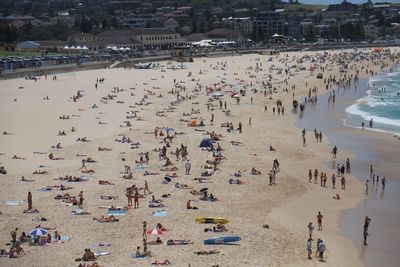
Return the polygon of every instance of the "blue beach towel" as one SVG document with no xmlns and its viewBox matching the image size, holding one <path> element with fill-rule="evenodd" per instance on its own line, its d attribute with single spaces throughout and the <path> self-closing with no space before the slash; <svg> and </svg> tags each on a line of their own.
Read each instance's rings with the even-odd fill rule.
<svg viewBox="0 0 400 267">
<path fill-rule="evenodd" d="M 127 213 L 127 211 L 121 210 L 116 210 L 114 211 L 109 211 L 108 210 L 107 215 L 111 216 L 109 215 L 119 216 L 126 215 Z"/>
<path fill-rule="evenodd" d="M 144 255 L 140 255 L 138 256 L 134 253 L 130 255 L 130 258 L 141 259 L 147 257 Z"/>
<path fill-rule="evenodd" d="M 168 211 L 162 210 L 158 211 L 156 211 L 152 212 L 153 216 L 156 217 L 166 217 L 168 215 L 167 212 Z"/>
</svg>

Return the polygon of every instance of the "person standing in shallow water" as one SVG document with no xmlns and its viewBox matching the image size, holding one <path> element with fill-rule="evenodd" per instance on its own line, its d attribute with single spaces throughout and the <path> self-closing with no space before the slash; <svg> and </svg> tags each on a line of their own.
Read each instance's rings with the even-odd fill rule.
<svg viewBox="0 0 400 267">
<path fill-rule="evenodd" d="M 367 240 L 368 232 L 369 224 L 371 220 L 367 215 L 365 218 L 364 224 L 364 228 L 363 226 L 364 230 L 363 233 L 364 241 L 364 245 L 367 246 Z"/>
</svg>

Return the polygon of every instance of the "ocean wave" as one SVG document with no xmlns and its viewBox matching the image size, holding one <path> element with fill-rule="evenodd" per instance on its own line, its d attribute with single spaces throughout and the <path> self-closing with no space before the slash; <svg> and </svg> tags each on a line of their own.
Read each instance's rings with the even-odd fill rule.
<svg viewBox="0 0 400 267">
<path fill-rule="evenodd" d="M 368 112 L 361 110 L 359 104 L 355 103 L 345 109 L 346 113 L 353 115 L 359 116 L 365 120 L 367 121 L 371 119 L 372 118 L 374 122 L 375 123 L 389 125 L 393 126 L 400 127 L 400 120 L 396 119 L 386 118 L 387 117 L 376 116 Z"/>
<path fill-rule="evenodd" d="M 368 128 L 367 126 L 366 130 L 370 130 L 371 131 L 385 133 L 394 134 L 395 136 L 400 135 L 400 132 L 398 131 L 393 131 L 381 129 L 375 128 Z M 347 127 L 359 129 L 361 128 L 360 126 L 356 126 L 348 122 L 346 118 L 343 122 L 343 125 Z"/>
<path fill-rule="evenodd" d="M 393 76 L 400 76 L 400 72 L 396 71 L 397 72 L 390 72 L 386 74 L 386 75 L 390 77 Z"/>
</svg>

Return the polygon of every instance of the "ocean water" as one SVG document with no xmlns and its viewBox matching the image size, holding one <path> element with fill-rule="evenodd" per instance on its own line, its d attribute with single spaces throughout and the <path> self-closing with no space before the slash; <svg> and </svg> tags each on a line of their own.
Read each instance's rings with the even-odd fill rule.
<svg viewBox="0 0 400 267">
<path fill-rule="evenodd" d="M 361 123 L 363 120 L 366 129 L 400 134 L 400 66 L 398 66 L 391 71 L 378 76 L 374 76 L 369 79 L 368 84 L 367 96 L 361 98 L 357 100 L 351 105 L 345 109 L 347 115 L 345 119 L 345 126 L 361 127 Z M 369 128 L 369 120 L 373 119 L 373 128 Z"/>
</svg>

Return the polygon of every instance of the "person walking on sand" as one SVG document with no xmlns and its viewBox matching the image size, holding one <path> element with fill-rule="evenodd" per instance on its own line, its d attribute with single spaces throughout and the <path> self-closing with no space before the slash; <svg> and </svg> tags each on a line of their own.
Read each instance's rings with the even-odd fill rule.
<svg viewBox="0 0 400 267">
<path fill-rule="evenodd" d="M 312 237 L 313 232 L 314 228 L 313 224 L 311 223 L 313 222 L 309 222 L 308 227 L 307 226 L 309 233 L 309 239 L 312 240 L 313 240 Z"/>
<path fill-rule="evenodd" d="M 149 189 L 147 180 L 145 180 L 144 189 L 144 194 L 145 196 L 147 191 L 150 195 L 151 193 Z"/>
<path fill-rule="evenodd" d="M 81 163 L 82 161 L 82 165 L 80 169 L 81 171 L 82 169 L 86 170 L 85 162 L 86 164 L 86 159 L 82 159 Z"/>
<path fill-rule="evenodd" d="M 145 221 L 143 221 L 143 230 L 142 235 L 143 239 L 147 240 L 147 232 L 146 234 L 147 230 L 147 222 Z"/>
<path fill-rule="evenodd" d="M 324 240 L 320 240 L 320 241 L 317 247 L 317 251 L 319 255 L 318 255 L 320 259 L 321 262 L 324 262 L 324 260 L 323 256 L 326 249 L 326 247 L 323 241 Z"/>
<path fill-rule="evenodd" d="M 315 218 L 317 218 L 318 228 L 319 231 L 322 231 L 322 222 L 323 216 L 319 210 L 317 217 Z"/>
<path fill-rule="evenodd" d="M 365 192 L 367 196 L 368 194 L 368 190 L 369 192 L 368 188 L 369 190 L 369 180 L 366 180 L 365 187 Z"/>
<path fill-rule="evenodd" d="M 312 175 L 313 177 L 312 172 L 312 171 L 313 170 L 309 169 L 309 174 L 308 172 L 309 179 L 309 183 L 313 182 L 312 181 Z"/>
<path fill-rule="evenodd" d="M 187 160 L 185 164 L 185 174 L 188 175 L 190 174 L 191 167 L 191 163 L 190 160 Z"/>
<path fill-rule="evenodd" d="M 332 176 L 332 188 L 335 189 L 336 180 L 336 176 L 334 173 Z"/>
<path fill-rule="evenodd" d="M 312 256 L 312 240 L 310 237 L 307 242 L 306 248 L 307 248 L 308 255 L 308 259 L 310 260 L 312 259 L 311 254 Z"/>
<path fill-rule="evenodd" d="M 367 215 L 365 218 L 364 224 L 364 228 L 363 226 L 364 229 L 363 232 L 364 242 L 363 242 L 366 247 L 367 245 L 367 240 L 368 232 L 369 224 L 371 220 Z"/>
<path fill-rule="evenodd" d="M 344 191 L 345 187 L 346 181 L 344 175 L 341 179 L 341 186 Z"/>
<path fill-rule="evenodd" d="M 32 210 L 32 193 L 30 192 L 29 191 L 27 196 L 28 206 L 28 210 Z"/>
<path fill-rule="evenodd" d="M 82 209 L 83 205 L 84 198 L 83 195 L 83 191 L 80 191 L 79 195 L 78 196 L 79 198 L 78 207 Z"/>
</svg>

